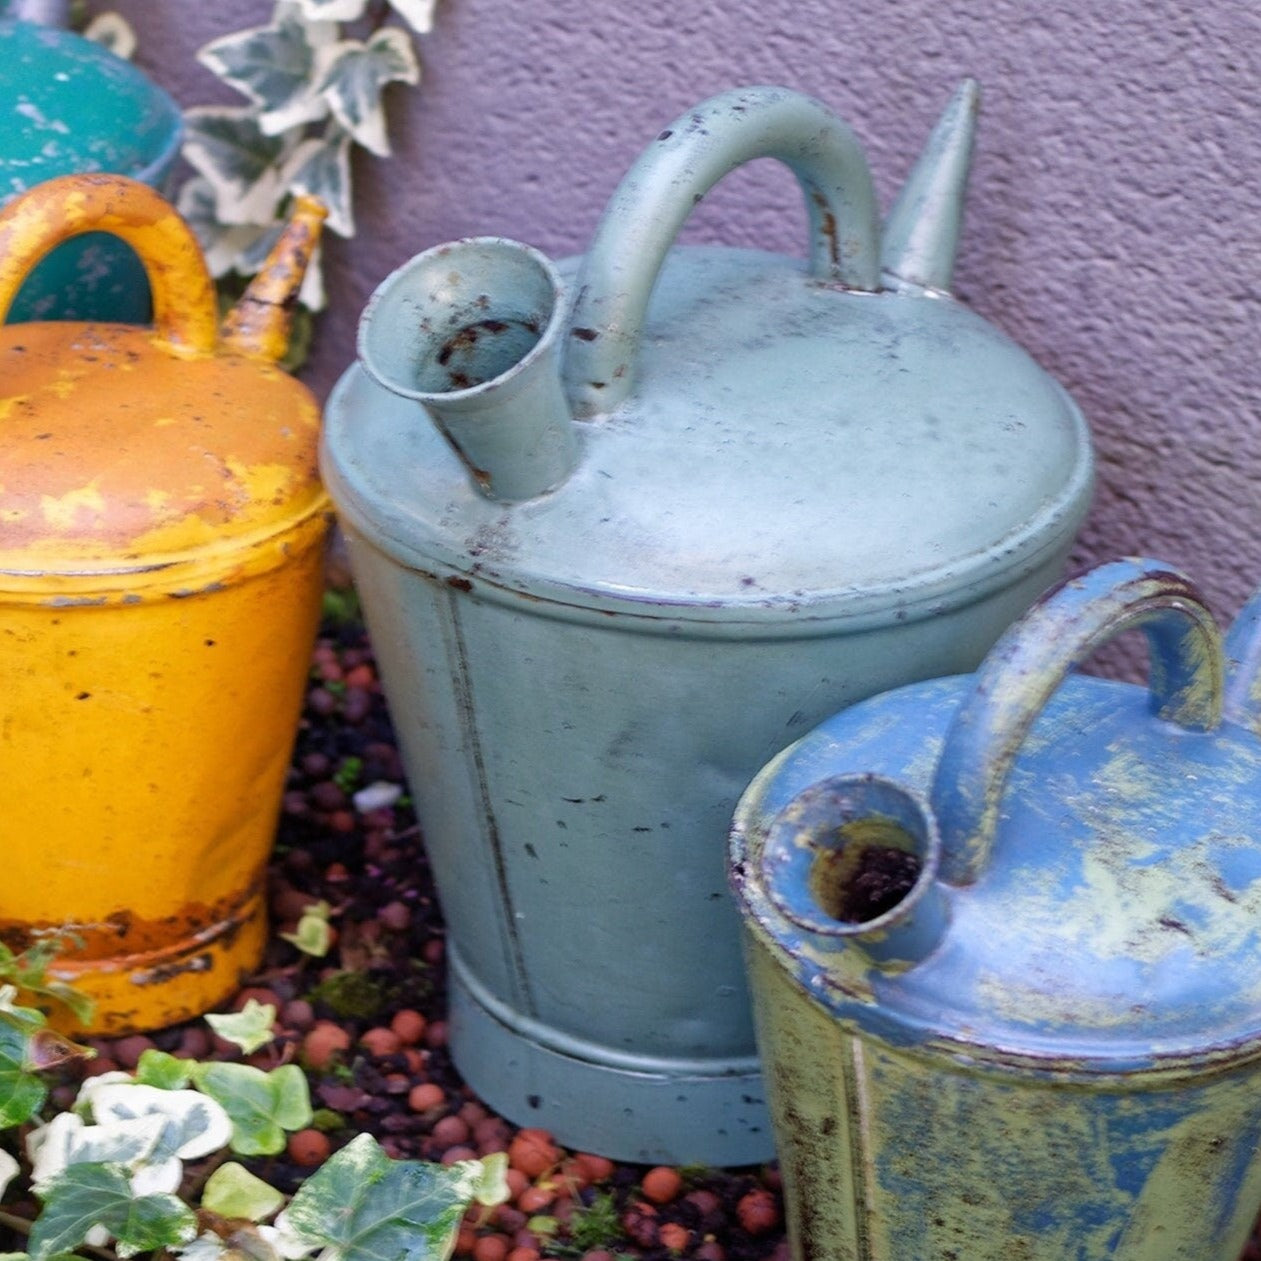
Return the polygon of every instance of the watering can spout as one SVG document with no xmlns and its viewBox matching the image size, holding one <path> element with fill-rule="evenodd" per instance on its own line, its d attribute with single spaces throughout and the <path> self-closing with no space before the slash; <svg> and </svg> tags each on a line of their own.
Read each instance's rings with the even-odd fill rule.
<svg viewBox="0 0 1261 1261">
<path fill-rule="evenodd" d="M 979 102 L 979 87 L 973 79 L 965 79 L 941 116 L 886 221 L 883 233 L 881 265 L 887 284 L 949 292 L 957 250 Z"/>
<path fill-rule="evenodd" d="M 301 195 L 296 200 L 290 219 L 260 269 L 234 307 L 229 311 L 222 324 L 222 341 L 225 348 L 248 357 L 275 360 L 282 358 L 288 349 L 293 313 L 304 276 L 318 243 L 327 209 L 318 199 Z"/>
<path fill-rule="evenodd" d="M 359 356 L 367 372 L 390 391 L 423 404 L 465 465 L 479 491 L 488 498 L 509 502 L 532 499 L 564 483 L 577 462 L 578 440 L 560 380 L 558 349 L 562 316 L 559 281 L 548 259 L 529 247 L 501 238 L 473 238 L 440 246 L 419 255 L 390 276 L 375 293 L 359 326 Z"/>
</svg>

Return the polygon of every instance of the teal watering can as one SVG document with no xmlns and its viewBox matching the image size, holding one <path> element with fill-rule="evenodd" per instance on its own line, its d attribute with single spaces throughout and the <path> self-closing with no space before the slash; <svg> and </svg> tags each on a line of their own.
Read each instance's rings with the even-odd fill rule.
<svg viewBox="0 0 1261 1261">
<path fill-rule="evenodd" d="M 126 175 L 162 191 L 179 153 L 183 130 L 180 112 L 173 100 L 133 66 L 93 42 L 55 26 L 17 19 L 24 15 L 52 22 L 65 19 L 64 5 L 43 0 L 0 2 L 0 206 L 43 181 L 68 173 L 104 172 Z M 126 323 L 148 323 L 151 297 L 144 269 L 131 249 L 109 233 L 91 233 L 61 245 L 34 269 L 10 309 L 9 320 L 64 319 Z"/>
<path fill-rule="evenodd" d="M 742 916 L 795 1261 L 900 1261 L 953 1257 L 982 1261 L 1237 1261 L 1261 1205 L 1261 620 L 1261 595 L 1243 613 L 1225 642 L 1192 584 L 1154 561 L 1117 561 L 1063 586 L 1000 639 L 975 674 L 914 683 L 864 701 L 830 719 L 768 764 L 741 799 L 731 836 L 731 878 Z M 1151 663 L 1148 687 L 1068 673 L 1102 643 L 1131 626 L 1146 632 Z"/>
<path fill-rule="evenodd" d="M 321 466 L 343 526 L 448 925 L 452 1055 L 471 1087 L 514 1121 L 550 1129 L 565 1143 L 624 1159 L 740 1165 L 772 1155 L 735 910 L 725 888 L 723 843 L 738 794 L 772 752 L 840 706 L 909 679 L 972 668 L 1003 628 L 1055 578 L 1087 507 L 1093 466 L 1086 426 L 1071 400 L 1026 354 L 948 294 L 977 100 L 970 82 L 954 98 L 881 232 L 867 165 L 853 134 L 822 104 L 780 87 L 736 90 L 703 103 L 660 132 L 614 193 L 587 256 L 553 265 L 533 249 L 495 237 L 460 241 L 424 252 L 383 282 L 362 317 L 359 362 L 343 376 L 328 404 Z M 693 205 L 729 170 L 768 155 L 790 167 L 804 195 L 810 234 L 805 259 L 746 249 L 672 246 Z"/>
</svg>

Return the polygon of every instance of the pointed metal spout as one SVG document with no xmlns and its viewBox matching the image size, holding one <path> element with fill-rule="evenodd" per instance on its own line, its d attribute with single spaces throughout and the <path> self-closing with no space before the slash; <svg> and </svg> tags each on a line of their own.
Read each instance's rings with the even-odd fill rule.
<svg viewBox="0 0 1261 1261">
<path fill-rule="evenodd" d="M 533 498 L 559 486 L 574 468 L 578 453 L 577 437 L 560 383 L 558 349 L 563 315 L 559 282 L 549 260 L 532 248 L 501 238 L 474 238 L 436 247 L 417 256 L 387 278 L 370 299 L 359 326 L 358 354 L 366 371 L 386 389 L 424 405 L 467 467 L 483 495 L 510 502 Z"/>
<path fill-rule="evenodd" d="M 289 221 L 258 272 L 234 307 L 228 313 L 221 326 L 222 344 L 226 349 L 249 357 L 279 360 L 288 350 L 293 311 L 304 276 L 318 243 L 327 209 L 318 199 L 302 196 L 297 198 Z"/>
<path fill-rule="evenodd" d="M 979 104 L 979 86 L 968 78 L 959 87 L 933 131 L 885 223 L 880 264 L 887 283 L 894 287 L 907 286 L 949 292 L 958 245 Z"/>
</svg>

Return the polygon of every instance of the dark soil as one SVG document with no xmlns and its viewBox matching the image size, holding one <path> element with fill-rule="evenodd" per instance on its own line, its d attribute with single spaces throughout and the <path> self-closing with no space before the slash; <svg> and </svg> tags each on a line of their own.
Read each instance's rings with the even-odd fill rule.
<svg viewBox="0 0 1261 1261">
<path fill-rule="evenodd" d="M 515 1200 L 496 1209 L 471 1212 L 455 1251 L 476 1261 L 613 1261 L 619 1255 L 651 1261 L 789 1261 L 776 1168 L 651 1170 L 565 1151 L 539 1130 L 520 1130 L 479 1102 L 463 1084 L 446 1051 L 444 933 L 418 826 L 406 797 L 373 809 L 356 808 L 354 793 L 369 785 L 405 783 L 366 637 L 354 621 L 342 626 L 326 625 L 318 644 L 270 873 L 273 936 L 263 966 L 232 1006 L 252 997 L 276 1003 L 282 1034 L 275 1044 L 249 1058 L 263 1067 L 294 1060 L 308 1069 L 317 1125 L 293 1137 L 284 1156 L 251 1162 L 259 1175 L 290 1192 L 328 1155 L 363 1130 L 372 1133 L 393 1157 L 447 1161 L 507 1150 Z M 212 1037 L 203 1021 L 194 1021 L 155 1034 L 100 1042 L 92 1071 L 131 1066 L 148 1046 L 205 1059 L 238 1057 L 237 1047 Z M 304 954 L 277 933 L 294 930 L 304 907 L 322 900 L 330 905 L 334 944 L 323 958 Z M 898 899 L 916 876 L 897 858 L 891 871 L 876 861 L 867 919 L 886 898 Z M 1243 1254 L 1244 1261 L 1261 1261 L 1261 1242 L 1254 1237 Z M 69 1102 L 74 1086 L 59 1087 Z"/>
</svg>

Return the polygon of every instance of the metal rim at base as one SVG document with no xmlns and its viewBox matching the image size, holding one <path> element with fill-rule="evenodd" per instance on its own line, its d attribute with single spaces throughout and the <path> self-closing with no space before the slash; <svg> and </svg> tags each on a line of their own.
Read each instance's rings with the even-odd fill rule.
<svg viewBox="0 0 1261 1261">
<path fill-rule="evenodd" d="M 651 1164 L 737 1166 L 761 1163 L 774 1158 L 774 1144 L 760 1071 L 716 1059 L 711 1073 L 696 1072 L 696 1061 L 687 1061 L 687 1072 L 641 1071 L 577 1056 L 545 1045 L 522 1027 L 539 1023 L 523 1016 L 519 1023 L 499 1009 L 493 1012 L 475 993 L 454 950 L 449 948 L 450 982 L 448 1019 L 451 1054 L 458 1070 L 481 1099 L 516 1124 L 548 1129 L 562 1145 L 623 1161 Z M 554 1042 L 567 1040 L 559 1032 Z"/>
</svg>

